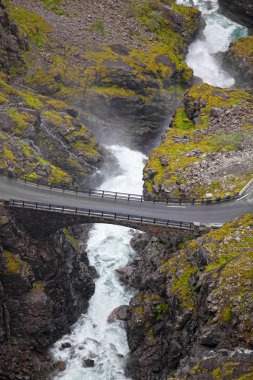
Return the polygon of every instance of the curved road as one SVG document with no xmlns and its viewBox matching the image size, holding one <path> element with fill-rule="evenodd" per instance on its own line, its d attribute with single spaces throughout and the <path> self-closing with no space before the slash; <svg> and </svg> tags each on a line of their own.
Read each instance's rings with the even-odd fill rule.
<svg viewBox="0 0 253 380">
<path fill-rule="evenodd" d="M 76 195 L 74 192 L 58 190 L 31 184 L 26 184 L 21 181 L 17 181 L 0 175 L 0 199 L 5 200 L 13 199 L 65 206 L 81 208 L 93 209 L 106 212 L 107 211 L 111 212 L 128 214 L 145 217 L 167 219 L 188 222 L 198 222 L 202 224 L 221 224 L 245 213 L 253 213 L 253 185 L 248 191 L 246 195 L 236 200 L 224 202 L 219 204 L 195 205 L 185 205 L 157 203 L 146 201 L 145 202 L 103 198 L 80 193 Z"/>
</svg>

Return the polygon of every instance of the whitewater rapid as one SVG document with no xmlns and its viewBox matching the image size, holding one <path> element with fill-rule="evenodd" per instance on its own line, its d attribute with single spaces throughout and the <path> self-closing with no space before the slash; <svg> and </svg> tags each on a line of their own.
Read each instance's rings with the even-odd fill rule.
<svg viewBox="0 0 253 380">
<path fill-rule="evenodd" d="M 234 85 L 235 81 L 222 67 L 222 60 L 216 53 L 225 52 L 228 48 L 230 43 L 235 40 L 247 35 L 247 28 L 240 25 L 234 22 L 217 12 L 219 7 L 218 0 L 177 0 L 178 4 L 194 6 L 198 8 L 201 12 L 206 24 L 202 35 L 195 40 L 189 47 L 189 52 L 186 58 L 186 63 L 193 69 L 194 75 L 202 79 L 205 83 L 223 88 L 228 88 Z"/>
<path fill-rule="evenodd" d="M 128 265 L 133 253 L 129 243 L 133 232 L 128 228 L 112 225 L 95 224 L 91 231 L 87 244 L 87 251 L 90 264 L 96 267 L 100 277 L 96 280 L 96 287 L 95 294 L 91 299 L 87 314 L 83 315 L 73 327 L 71 334 L 65 336 L 53 346 L 52 352 L 55 359 L 67 362 L 67 368 L 63 373 L 59 373 L 55 378 L 63 380 L 127 380 L 124 375 L 125 359 L 128 352 L 128 346 L 125 332 L 120 322 L 109 324 L 107 319 L 113 309 L 124 304 L 128 304 L 133 295 L 120 284 L 115 269 Z M 145 156 L 141 153 L 121 146 L 115 145 L 107 148 L 117 157 L 122 173 L 116 176 L 109 178 L 101 185 L 103 189 L 142 194 L 142 174 Z M 93 359 L 95 364 L 93 368 L 84 368 L 82 364 L 84 359 Z M 69 342 L 71 347 L 60 351 L 63 342 Z"/>
<path fill-rule="evenodd" d="M 90 304 L 87 314 L 83 315 L 72 328 L 71 334 L 65 336 L 53 346 L 52 353 L 55 359 L 66 362 L 67 366 L 66 370 L 56 376 L 53 380 L 127 380 L 124 374 L 125 360 L 129 349 L 127 343 L 126 334 L 120 322 L 109 324 L 107 319 L 113 309 L 124 304 L 128 304 L 132 294 L 125 289 L 119 282 L 115 270 L 128 264 L 134 254 L 129 243 L 132 236 L 131 230 L 119 226 L 96 224 L 91 230 L 87 244 L 87 249 L 90 265 L 95 266 L 100 276 L 96 281 L 96 288 L 94 296 L 90 299 Z M 201 11 L 206 23 L 203 35 L 190 45 L 186 63 L 193 69 L 195 76 L 199 77 L 206 83 L 221 87 L 231 87 L 234 83 L 234 79 L 222 69 L 217 53 L 226 51 L 230 42 L 243 36 L 247 35 L 247 29 L 218 14 L 218 0 L 177 0 L 177 4 L 194 5 Z M 102 189 L 140 194 L 142 193 L 142 174 L 145 157 L 142 153 L 134 151 L 122 146 L 115 145 L 107 148 L 117 157 L 122 173 L 109 178 L 101 185 Z M 84 369 L 83 364 L 84 359 L 94 360 L 94 367 Z M 72 346 L 61 351 L 61 345 L 68 341 Z"/>
</svg>

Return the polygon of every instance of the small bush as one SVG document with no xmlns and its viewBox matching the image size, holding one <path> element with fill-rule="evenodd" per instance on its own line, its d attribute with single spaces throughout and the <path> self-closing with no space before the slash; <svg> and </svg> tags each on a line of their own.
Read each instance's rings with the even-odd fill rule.
<svg viewBox="0 0 253 380">
<path fill-rule="evenodd" d="M 245 138 L 244 134 L 239 132 L 235 132 L 227 135 L 223 134 L 218 134 L 213 136 L 214 139 L 216 144 L 217 144 L 219 150 L 225 148 L 229 150 L 232 150 L 237 151 L 242 149 Z"/>
<path fill-rule="evenodd" d="M 88 27 L 88 30 L 92 32 L 99 33 L 97 34 L 105 35 L 105 29 L 103 20 L 97 20 Z"/>
<path fill-rule="evenodd" d="M 63 15 L 65 13 L 59 6 L 62 2 L 62 0 L 43 0 L 43 2 L 45 9 L 53 11 L 55 14 L 59 15 Z"/>
</svg>

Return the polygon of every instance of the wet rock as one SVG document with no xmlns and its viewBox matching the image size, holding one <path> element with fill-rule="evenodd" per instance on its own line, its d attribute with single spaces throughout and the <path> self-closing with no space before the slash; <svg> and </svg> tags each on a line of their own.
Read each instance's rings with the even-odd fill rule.
<svg viewBox="0 0 253 380">
<path fill-rule="evenodd" d="M 63 349 L 70 348 L 71 346 L 72 345 L 68 342 L 64 343 L 61 345 L 62 350 Z"/>
<path fill-rule="evenodd" d="M 219 3 L 221 11 L 226 15 L 239 23 L 243 24 L 250 28 L 252 31 L 253 27 L 252 24 L 253 16 L 253 12 L 252 1 L 250 0 L 219 0 Z"/>
<path fill-rule="evenodd" d="M 82 363 L 83 367 L 87 368 L 92 367 L 94 367 L 95 363 L 95 361 L 91 359 L 83 359 Z"/>
<path fill-rule="evenodd" d="M 125 305 L 121 305 L 113 310 L 109 316 L 107 320 L 110 323 L 112 323 L 116 321 L 116 320 L 120 320 L 125 321 L 128 319 L 129 311 L 129 306 Z"/>
<path fill-rule="evenodd" d="M 51 361 L 47 354 L 48 348 L 59 338 L 70 331 L 70 327 L 88 307 L 88 300 L 94 292 L 94 282 L 88 265 L 79 262 L 79 255 L 63 233 L 59 232 L 48 239 L 39 242 L 30 236 L 24 228 L 19 225 L 6 209 L 0 208 L 0 316 L 0 345 L 0 378 L 2 373 L 20 373 L 20 369 L 25 367 L 28 375 L 39 380 L 44 380 L 50 371 Z M 70 347 L 70 343 L 66 342 L 62 344 L 62 349 Z M 16 263 L 14 267 L 10 263 Z"/>
<path fill-rule="evenodd" d="M 65 372 L 66 367 L 66 363 L 62 361 L 58 362 L 57 364 L 59 371 L 63 372 L 64 370 Z"/>
</svg>

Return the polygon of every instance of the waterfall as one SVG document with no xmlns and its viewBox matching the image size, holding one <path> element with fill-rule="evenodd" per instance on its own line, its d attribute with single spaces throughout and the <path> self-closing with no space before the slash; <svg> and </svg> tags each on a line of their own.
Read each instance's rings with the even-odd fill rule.
<svg viewBox="0 0 253 380">
<path fill-rule="evenodd" d="M 217 53 L 226 51 L 232 41 L 247 35 L 247 28 L 240 25 L 230 20 L 226 17 L 217 13 L 219 7 L 218 0 L 177 0 L 177 4 L 188 5 L 193 5 L 200 10 L 205 21 L 206 25 L 203 31 L 203 36 L 199 36 L 189 47 L 189 52 L 186 59 L 186 63 L 193 69 L 194 75 L 201 78 L 206 83 L 223 88 L 230 87 L 235 83 L 234 79 L 223 69 L 221 60 L 217 55 Z"/>
<path fill-rule="evenodd" d="M 87 244 L 87 250 L 90 264 L 95 266 L 100 276 L 96 281 L 96 290 L 94 295 L 91 299 L 88 312 L 80 318 L 78 322 L 73 326 L 71 334 L 64 337 L 54 345 L 52 352 L 55 359 L 67 362 L 67 369 L 54 378 L 64 380 L 127 380 L 124 375 L 125 359 L 128 349 L 126 334 L 120 322 L 109 324 L 107 319 L 112 310 L 122 304 L 128 304 L 132 295 L 119 283 L 115 269 L 127 265 L 133 254 L 132 250 L 129 244 L 132 234 L 129 228 L 111 225 L 96 224 L 92 229 Z M 121 174 L 110 178 L 103 183 L 101 188 L 109 190 L 113 189 L 120 192 L 142 193 L 142 174 L 145 156 L 141 153 L 121 146 L 106 147 L 117 157 L 121 170 Z M 82 362 L 86 359 L 94 360 L 94 367 L 84 369 Z M 63 342 L 70 342 L 71 347 L 60 351 Z"/>
</svg>

